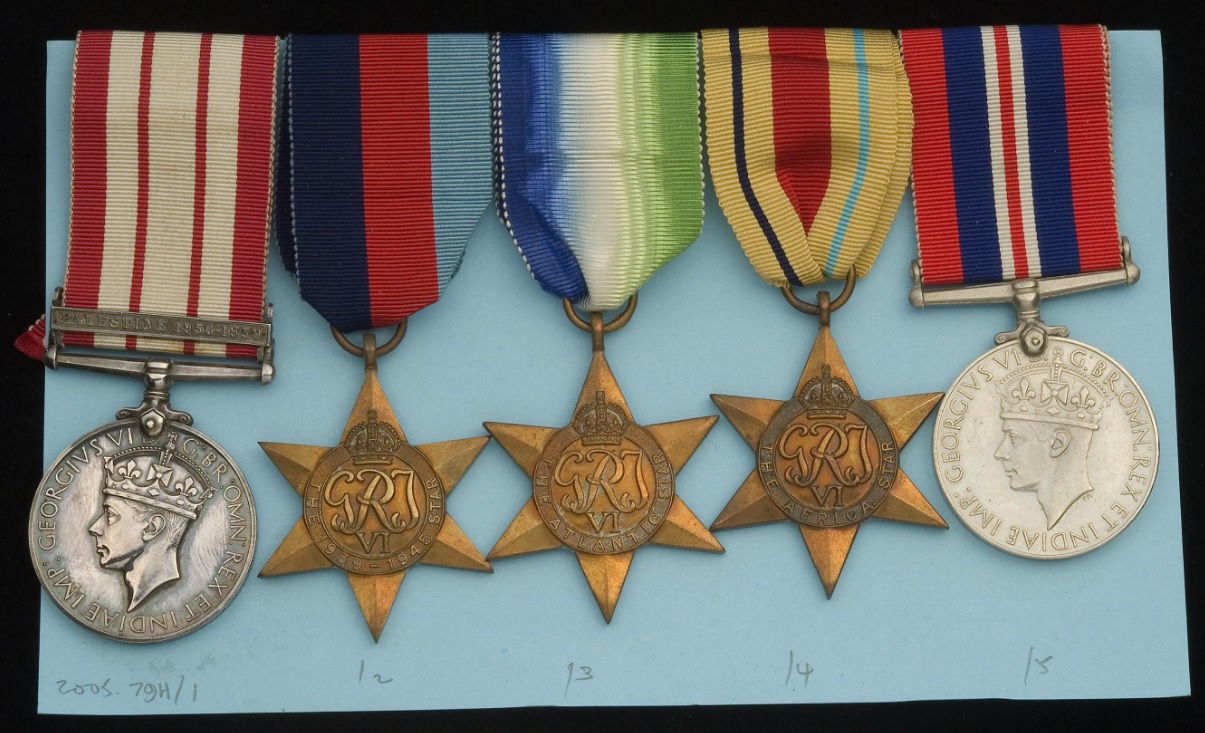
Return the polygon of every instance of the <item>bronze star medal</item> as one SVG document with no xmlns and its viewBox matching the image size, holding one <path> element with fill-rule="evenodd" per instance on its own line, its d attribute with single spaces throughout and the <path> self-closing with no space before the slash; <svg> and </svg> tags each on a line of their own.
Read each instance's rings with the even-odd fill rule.
<svg viewBox="0 0 1205 733">
<path fill-rule="evenodd" d="M 899 467 L 899 453 L 943 396 L 938 392 L 865 401 L 860 397 L 827 323 L 827 293 L 821 293 L 822 315 L 819 332 L 792 399 L 785 401 L 718 395 L 711 397 L 755 453 L 757 465 L 710 528 L 716 530 L 788 520 L 797 524 L 828 596 L 832 595 L 862 521 L 872 517 L 943 528 L 948 526 Z"/>
<path fill-rule="evenodd" d="M 675 492 L 675 477 L 718 419 L 712 416 L 646 426 L 636 424 L 602 350 L 600 331 L 595 340 L 595 351 L 570 424 L 563 429 L 487 422 L 484 426 L 532 480 L 532 494 L 488 556 L 489 560 L 564 547 L 574 552 L 606 621 L 610 622 L 636 550 L 645 543 L 722 553 L 722 547 Z M 601 329 L 601 320 L 592 312 L 593 326 Z"/>
<path fill-rule="evenodd" d="M 416 565 L 425 564 L 488 572 L 493 571 L 446 510 L 446 498 L 490 438 L 484 436 L 416 446 L 409 444 L 378 382 L 374 359 L 366 359 L 366 377 L 343 433 L 341 443 L 333 447 L 260 442 L 262 448 L 302 498 L 304 512 L 261 571 L 260 576 L 271 576 L 337 566 L 345 572 L 374 638 L 378 641 L 406 572 Z M 373 334 L 366 334 L 366 352 Z"/>
</svg>

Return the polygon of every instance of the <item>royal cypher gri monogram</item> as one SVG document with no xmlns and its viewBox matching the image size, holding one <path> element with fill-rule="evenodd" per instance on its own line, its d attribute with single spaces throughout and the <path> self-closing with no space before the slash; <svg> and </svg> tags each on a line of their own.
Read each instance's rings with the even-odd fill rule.
<svg viewBox="0 0 1205 733">
<path fill-rule="evenodd" d="M 431 545 L 444 521 L 444 490 L 438 476 L 428 460 L 417 450 L 404 442 L 388 424 L 378 422 L 376 412 L 369 411 L 368 420 L 357 425 L 342 444 L 328 452 L 314 469 L 304 495 L 304 520 L 314 544 L 336 565 L 362 574 L 380 574 L 396 572 L 417 562 Z"/>
<path fill-rule="evenodd" d="M 777 506 L 797 523 L 817 527 L 843 526 L 859 522 L 874 512 L 892 487 L 898 468 L 898 451 L 890 430 L 880 415 L 857 398 L 845 381 L 832 375 L 830 367 L 825 365 L 821 376 L 810 381 L 798 397 L 785 403 L 769 424 L 758 446 L 758 469 L 767 492 Z"/>
<path fill-rule="evenodd" d="M 547 527 L 567 545 L 581 551 L 596 554 L 610 554 L 631 550 L 647 542 L 663 524 L 674 496 L 673 471 L 664 453 L 648 432 L 628 419 L 622 411 L 607 402 L 603 392 L 597 391 L 593 403 L 581 407 L 571 425 L 559 430 L 544 449 L 533 474 L 533 496 L 538 510 Z"/>
</svg>

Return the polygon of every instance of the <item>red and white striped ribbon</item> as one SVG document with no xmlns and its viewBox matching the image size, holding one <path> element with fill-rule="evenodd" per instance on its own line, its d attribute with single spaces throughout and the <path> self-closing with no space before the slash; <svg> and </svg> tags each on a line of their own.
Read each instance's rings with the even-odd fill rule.
<svg viewBox="0 0 1205 733">
<path fill-rule="evenodd" d="M 265 303 L 265 263 L 271 198 L 275 110 L 276 40 L 268 36 L 116 32 L 81 32 L 77 41 L 72 112 L 72 180 L 68 259 L 63 304 L 67 307 L 238 321 L 261 321 Z M 255 357 L 254 346 L 68 332 L 65 343 L 100 348 Z"/>
</svg>

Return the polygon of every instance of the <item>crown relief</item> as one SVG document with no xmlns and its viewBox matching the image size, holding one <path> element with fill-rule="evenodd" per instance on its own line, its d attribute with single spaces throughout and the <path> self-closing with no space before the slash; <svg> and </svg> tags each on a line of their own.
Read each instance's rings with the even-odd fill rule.
<svg viewBox="0 0 1205 733">
<path fill-rule="evenodd" d="M 399 435 L 389 424 L 378 422 L 376 410 L 368 410 L 368 421 L 357 424 L 352 430 L 343 444 L 350 453 L 354 464 L 359 465 L 388 464 L 392 462 L 394 454 L 403 443 Z"/>
<path fill-rule="evenodd" d="M 182 478 L 174 479 L 175 469 L 157 465 L 149 461 L 144 465 L 132 458 L 123 462 L 117 462 L 107 456 L 104 460 L 104 482 L 103 493 L 139 502 L 167 510 L 194 520 L 206 501 L 214 495 L 216 487 L 196 482 L 192 475 L 186 473 Z"/>
<path fill-rule="evenodd" d="M 847 382 L 838 377 L 832 377 L 830 365 L 824 364 L 821 376 L 812 379 L 804 387 L 797 398 L 802 404 L 808 417 L 843 417 L 856 400 L 853 390 Z"/>
<path fill-rule="evenodd" d="M 1096 430 L 1103 410 L 1112 397 L 1087 374 L 1063 362 L 1061 348 L 1052 349 L 1053 358 L 1040 360 L 1018 369 L 1006 376 L 998 390 L 1001 398 L 1000 418 L 1026 420 L 1064 424 Z"/>
<path fill-rule="evenodd" d="M 631 421 L 617 406 L 607 402 L 603 391 L 596 391 L 594 402 L 583 406 L 575 415 L 572 426 L 581 436 L 582 445 L 615 445 L 619 444 Z"/>
</svg>

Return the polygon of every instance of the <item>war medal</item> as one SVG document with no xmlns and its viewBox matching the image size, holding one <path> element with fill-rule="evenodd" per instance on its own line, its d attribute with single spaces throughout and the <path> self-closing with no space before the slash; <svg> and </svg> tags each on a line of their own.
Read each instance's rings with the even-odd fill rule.
<svg viewBox="0 0 1205 733">
<path fill-rule="evenodd" d="M 365 380 L 337 446 L 260 443 L 302 500 L 302 515 L 259 574 L 271 576 L 335 566 L 345 572 L 374 639 L 378 641 L 406 572 L 422 563 L 490 573 L 490 567 L 447 511 L 448 495 L 487 442 L 486 436 L 411 446 L 379 385 L 377 361 L 401 342 L 408 316 L 436 301 L 460 265 L 466 242 L 490 195 L 490 163 L 487 40 L 484 35 L 338 36 L 291 36 L 286 40 L 285 68 L 288 75 L 286 169 L 281 178 L 277 233 L 286 268 L 296 276 L 303 298 L 326 318 L 342 348 L 364 358 Z M 355 347 L 343 333 L 397 323 L 393 339 L 378 348 L 371 332 Z"/>
<path fill-rule="evenodd" d="M 272 381 L 271 311 L 265 300 L 265 263 L 274 129 L 275 41 L 272 37 L 83 31 L 77 38 L 71 119 L 71 200 L 66 279 L 55 295 L 43 360 L 52 369 L 64 366 L 143 378 L 146 388 L 142 404 L 117 412 L 117 421 L 88 432 L 60 454 L 41 481 L 30 516 L 29 539 L 33 565 L 50 598 L 70 618 L 93 632 L 121 641 L 147 642 L 174 639 L 205 625 L 230 603 L 249 571 L 256 542 L 256 515 L 247 482 L 231 457 L 168 402 L 171 384 L 183 381 Z M 37 354 L 43 348 L 30 331 L 23 350 Z M 157 357 L 120 356 L 120 350 L 159 353 Z"/>
<path fill-rule="evenodd" d="M 1119 235 L 1114 190 L 1107 32 L 1100 26 L 1000 27 L 904 31 L 903 48 L 917 115 L 914 182 L 919 248 L 911 297 L 913 305 L 1010 302 L 1017 311 L 1017 328 L 995 336 L 998 346 L 977 359 L 954 381 L 938 414 L 933 450 L 938 478 L 951 506 L 971 532 L 995 547 L 1022 556 L 1045 559 L 1069 557 L 1095 549 L 1127 527 L 1147 501 L 1158 464 L 1157 428 L 1145 395 L 1127 371 L 1102 352 L 1068 338 L 1068 328 L 1043 324 L 1038 307 L 1042 298 L 1138 280 L 1139 271 L 1130 258 L 1129 243 Z"/>
<path fill-rule="evenodd" d="M 647 543 L 722 553 L 722 548 L 677 494 L 676 476 L 715 422 L 714 416 L 646 426 L 636 423 L 603 353 L 604 334 L 624 326 L 635 309 L 636 291 L 653 272 L 688 246 L 698 235 L 703 214 L 696 43 L 694 35 L 497 36 L 492 40 L 496 201 L 501 215 L 535 278 L 545 290 L 562 297 L 570 320 L 593 336 L 593 358 L 569 425 L 562 429 L 486 422 L 486 428 L 532 480 L 532 494 L 488 556 L 493 559 L 564 547 L 574 552 L 605 619 L 610 622 L 636 550 Z M 618 318 L 605 324 L 601 312 L 623 306 L 628 305 Z M 576 313 L 575 304 L 589 312 L 588 321 Z"/>
<path fill-rule="evenodd" d="M 797 524 L 827 593 L 831 597 L 862 521 L 871 516 L 943 528 L 947 525 L 899 467 L 899 453 L 940 399 L 941 394 L 923 394 L 863 401 L 830 332 L 830 316 L 851 296 L 857 278 L 867 273 L 879 251 L 907 182 L 912 121 L 906 84 L 895 38 L 887 31 L 764 29 L 705 30 L 703 44 L 708 151 L 717 197 L 751 263 L 765 281 L 780 288 L 795 308 L 820 317 L 820 329 L 792 399 L 784 401 L 716 395 L 712 398 L 756 454 L 756 466 L 711 527 L 715 530 L 786 520 Z M 815 305 L 796 298 L 791 286 L 822 282 L 827 278 L 845 278 L 845 289 L 834 301 L 822 290 Z M 857 100 L 844 106 L 837 99 Z"/>
</svg>

